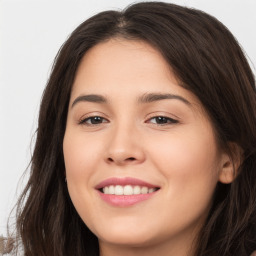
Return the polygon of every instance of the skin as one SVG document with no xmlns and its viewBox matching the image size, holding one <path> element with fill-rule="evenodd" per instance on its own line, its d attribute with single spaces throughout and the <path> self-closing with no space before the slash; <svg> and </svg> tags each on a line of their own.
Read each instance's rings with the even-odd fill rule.
<svg viewBox="0 0 256 256">
<path fill-rule="evenodd" d="M 190 92 L 179 86 L 178 82 L 168 65 L 159 52 L 144 42 L 121 39 L 112 39 L 95 46 L 86 53 L 78 69 L 72 89 L 63 146 L 68 188 L 73 204 L 84 222 L 99 239 L 101 255 L 106 256 L 125 255 L 173 255 L 178 256 L 193 255 L 194 241 L 208 213 L 215 187 L 218 181 L 227 183 L 231 181 L 231 165 L 229 157 L 217 146 L 212 125 L 199 100 Z M 101 199 L 95 187 L 102 181 L 112 177 L 133 177 L 156 185 L 161 188 L 149 199 L 128 207 L 112 206 Z M 138 99 L 150 93 L 173 94 L 186 99 L 166 99 L 144 102 Z M 104 97 L 107 102 L 90 102 L 83 100 L 77 100 L 81 95 L 97 94 Z M 97 124 L 92 124 L 90 117 L 99 116 Z M 157 122 L 156 116 L 167 117 L 161 123 Z"/>
</svg>

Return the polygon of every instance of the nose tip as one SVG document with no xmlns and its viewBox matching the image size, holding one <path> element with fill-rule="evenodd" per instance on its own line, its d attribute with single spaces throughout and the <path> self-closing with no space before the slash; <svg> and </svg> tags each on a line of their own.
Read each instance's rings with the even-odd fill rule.
<svg viewBox="0 0 256 256">
<path fill-rule="evenodd" d="M 141 142 L 139 134 L 133 130 L 132 133 L 130 130 L 124 129 L 120 129 L 118 130 L 113 130 L 109 137 L 108 138 L 109 142 L 106 146 L 106 150 L 105 159 L 108 164 L 124 165 L 133 164 L 137 164 L 143 162 L 145 159 L 145 153 L 143 149 L 143 143 Z"/>
</svg>

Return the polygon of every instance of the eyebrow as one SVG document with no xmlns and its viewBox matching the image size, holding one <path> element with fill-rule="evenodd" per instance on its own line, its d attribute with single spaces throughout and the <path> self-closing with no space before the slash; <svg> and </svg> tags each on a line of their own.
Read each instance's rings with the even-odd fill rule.
<svg viewBox="0 0 256 256">
<path fill-rule="evenodd" d="M 144 94 L 138 98 L 138 102 L 141 103 L 149 103 L 162 100 L 171 99 L 179 100 L 188 105 L 192 105 L 191 104 L 188 100 L 183 97 L 179 95 L 166 93 L 165 94 L 161 93 L 146 93 Z M 90 94 L 88 95 L 82 95 L 76 98 L 73 102 L 71 106 L 72 109 L 78 102 L 85 102 L 102 103 L 106 103 L 108 102 L 106 98 L 104 96 L 96 94 Z"/>
<path fill-rule="evenodd" d="M 73 106 L 75 105 L 79 102 L 85 102 L 102 103 L 107 103 L 107 99 L 104 97 L 100 95 L 94 94 L 90 94 L 88 95 L 83 95 L 76 98 L 73 102 L 71 106 L 71 107 L 75 107 Z"/>
<path fill-rule="evenodd" d="M 188 100 L 183 97 L 179 95 L 166 93 L 167 94 L 159 93 L 147 93 L 139 97 L 138 101 L 141 103 L 149 103 L 162 100 L 169 99 L 174 99 L 179 100 L 183 102 L 188 105 L 192 105 L 191 104 Z"/>
</svg>

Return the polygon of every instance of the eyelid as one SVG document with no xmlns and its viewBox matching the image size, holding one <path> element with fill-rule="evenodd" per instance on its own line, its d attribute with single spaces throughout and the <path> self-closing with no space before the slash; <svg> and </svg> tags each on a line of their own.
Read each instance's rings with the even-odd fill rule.
<svg viewBox="0 0 256 256">
<path fill-rule="evenodd" d="M 104 118 L 99 116 L 91 116 L 93 117 L 89 117 L 85 118 L 78 123 L 82 125 L 84 125 L 82 124 L 89 126 L 93 126 L 100 125 L 104 123 L 108 123 L 108 121 L 103 121 L 99 123 L 87 123 L 87 121 L 94 118 L 95 117 L 99 117 L 103 120 L 108 120 Z"/>
<path fill-rule="evenodd" d="M 175 124 L 180 123 L 180 119 L 176 116 L 175 116 L 172 114 L 164 112 L 152 112 L 154 113 L 150 113 L 145 119 L 147 120 L 144 122 L 149 123 L 150 120 L 154 118 L 161 117 L 165 118 L 171 121 L 171 123 L 159 124 L 155 124 L 158 125 L 162 126 L 165 125 L 171 125 Z"/>
<path fill-rule="evenodd" d="M 77 123 L 80 124 L 85 124 L 85 121 L 88 119 L 95 117 L 99 117 L 103 119 L 107 120 L 107 122 L 102 122 L 105 123 L 109 122 L 108 118 L 109 119 L 105 114 L 104 114 L 100 112 L 91 112 L 89 113 L 88 113 L 84 115 L 80 118 L 79 118 Z M 88 126 L 90 125 L 89 123 Z M 96 124 L 91 124 L 94 125 Z"/>
</svg>

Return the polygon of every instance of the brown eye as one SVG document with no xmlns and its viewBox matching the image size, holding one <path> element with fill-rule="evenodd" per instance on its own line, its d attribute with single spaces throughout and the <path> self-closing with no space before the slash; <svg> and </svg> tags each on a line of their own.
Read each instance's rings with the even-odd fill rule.
<svg viewBox="0 0 256 256">
<path fill-rule="evenodd" d="M 93 117 L 89 117 L 84 119 L 79 123 L 82 124 L 95 125 L 103 123 L 105 123 L 108 121 L 104 118 L 99 116 L 91 116 Z"/>
<path fill-rule="evenodd" d="M 167 124 L 171 124 L 178 123 L 178 121 L 169 117 L 161 116 L 155 116 L 157 117 L 150 118 L 149 122 L 156 124 L 163 125 Z"/>
</svg>

